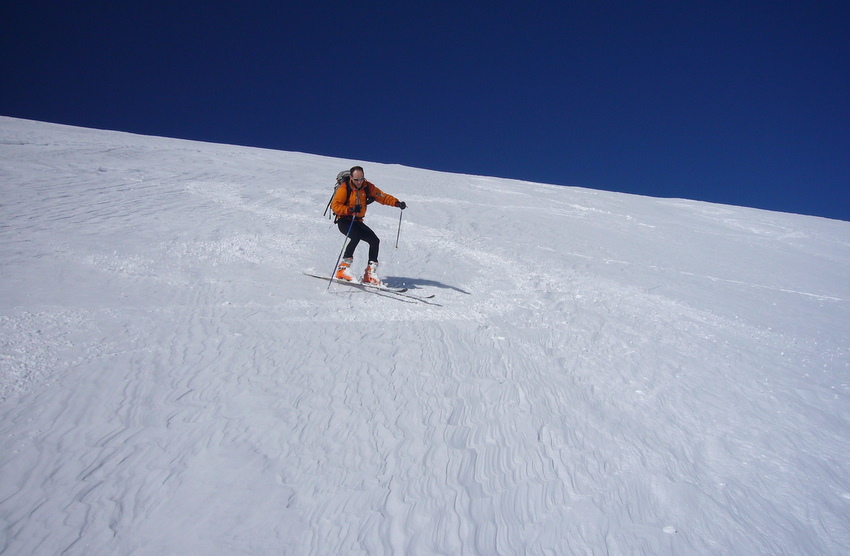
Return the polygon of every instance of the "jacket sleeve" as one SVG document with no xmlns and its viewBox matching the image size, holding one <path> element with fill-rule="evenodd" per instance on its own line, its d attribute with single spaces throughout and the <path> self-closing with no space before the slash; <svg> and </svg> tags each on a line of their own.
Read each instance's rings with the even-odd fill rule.
<svg viewBox="0 0 850 556">
<path fill-rule="evenodd" d="M 348 189 L 345 184 L 341 184 L 337 189 L 331 203 L 331 211 L 337 216 L 350 216 L 350 209 L 346 202 L 348 195 Z"/>
<path fill-rule="evenodd" d="M 369 194 L 376 199 L 375 200 L 384 205 L 390 206 L 394 206 L 398 203 L 398 199 L 391 195 L 385 193 L 376 186 L 370 183 L 370 190 Z"/>
</svg>

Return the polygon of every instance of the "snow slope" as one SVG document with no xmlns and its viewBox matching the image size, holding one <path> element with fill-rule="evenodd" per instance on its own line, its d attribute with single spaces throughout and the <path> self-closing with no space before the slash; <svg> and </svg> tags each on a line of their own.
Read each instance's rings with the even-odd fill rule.
<svg viewBox="0 0 850 556">
<path fill-rule="evenodd" d="M 372 204 L 367 220 L 382 238 L 382 274 L 388 283 L 435 295 L 433 306 L 326 284 L 301 272 L 330 273 L 344 239 L 322 215 L 336 172 L 360 161 L 140 136 L 0 118 L 0 551 L 4 554 L 847 554 L 850 542 L 850 223 L 681 200 L 668 200 L 365 163 L 367 178 L 407 202 L 396 250 L 399 210 Z M 365 245 L 359 248 L 354 266 L 365 267 Z"/>
</svg>

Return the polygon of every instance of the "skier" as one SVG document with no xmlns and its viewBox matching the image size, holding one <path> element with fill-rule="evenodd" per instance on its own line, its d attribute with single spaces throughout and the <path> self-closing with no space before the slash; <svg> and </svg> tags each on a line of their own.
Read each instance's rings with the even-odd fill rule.
<svg viewBox="0 0 850 556">
<path fill-rule="evenodd" d="M 348 281 L 356 281 L 350 270 L 355 250 L 361 240 L 365 241 L 369 246 L 368 264 L 365 271 L 362 282 L 379 286 L 383 285 L 377 273 L 380 240 L 372 229 L 363 222 L 367 205 L 375 200 L 384 205 L 397 207 L 404 211 L 406 204 L 396 198 L 383 192 L 372 183 L 365 180 L 363 167 L 355 166 L 350 169 L 350 174 L 336 191 L 331 204 L 332 210 L 336 217 L 336 222 L 341 233 L 348 236 L 350 240 L 346 249 L 342 260 L 335 274 L 335 278 Z"/>
</svg>

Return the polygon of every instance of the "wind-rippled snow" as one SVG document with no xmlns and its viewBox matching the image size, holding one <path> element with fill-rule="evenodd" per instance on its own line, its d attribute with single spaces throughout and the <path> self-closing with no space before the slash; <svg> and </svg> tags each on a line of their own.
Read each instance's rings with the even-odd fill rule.
<svg viewBox="0 0 850 556">
<path fill-rule="evenodd" d="M 850 545 L 850 223 L 683 200 L 657 199 L 364 162 L 367 177 L 407 203 L 396 250 L 398 210 L 373 204 L 366 219 L 382 238 L 381 274 L 387 284 L 436 295 L 433 306 L 324 283 L 302 272 L 330 273 L 343 238 L 322 214 L 338 171 L 361 161 L 140 136 L 0 118 L 0 553 L 12 554 L 847 554 Z M 358 270 L 366 265 L 363 245 L 354 259 Z"/>
</svg>

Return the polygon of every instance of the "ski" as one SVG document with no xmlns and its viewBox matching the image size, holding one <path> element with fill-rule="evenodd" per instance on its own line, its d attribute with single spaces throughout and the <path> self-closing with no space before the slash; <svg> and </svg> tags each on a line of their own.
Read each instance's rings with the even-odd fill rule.
<svg viewBox="0 0 850 556">
<path fill-rule="evenodd" d="M 386 293 L 428 304 L 439 305 L 428 300 L 435 298 L 435 294 L 425 295 L 420 295 L 409 293 L 407 288 L 394 288 L 386 286 L 378 286 L 371 284 L 366 284 L 359 282 L 353 282 L 316 274 L 312 273 L 304 272 L 305 275 L 316 278 L 348 286 L 357 288 L 366 291 L 377 293 Z"/>
<path fill-rule="evenodd" d="M 394 288 L 386 286 L 380 286 L 354 281 L 348 281 L 335 278 L 330 278 L 326 276 L 305 272 L 306 275 L 321 279 L 334 281 L 333 282 L 347 285 L 356 286 L 364 288 L 375 289 L 392 293 L 404 293 L 409 290 L 406 288 Z"/>
<path fill-rule="evenodd" d="M 387 286 L 376 286 L 376 285 L 359 282 L 357 285 L 367 289 L 397 294 L 402 296 L 420 300 L 425 300 L 434 298 L 435 294 L 422 295 L 410 293 L 408 288 L 395 288 Z M 350 282 L 334 278 L 335 282 L 346 284 L 353 284 Z M 326 279 L 328 277 L 322 277 Z"/>
</svg>

